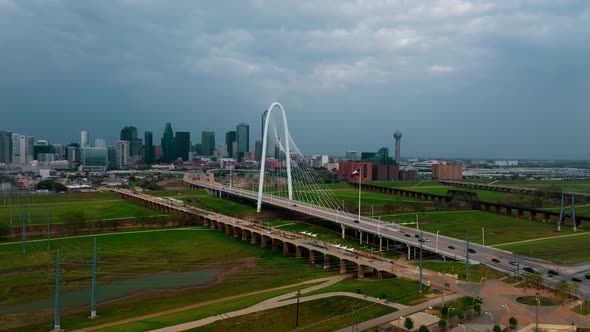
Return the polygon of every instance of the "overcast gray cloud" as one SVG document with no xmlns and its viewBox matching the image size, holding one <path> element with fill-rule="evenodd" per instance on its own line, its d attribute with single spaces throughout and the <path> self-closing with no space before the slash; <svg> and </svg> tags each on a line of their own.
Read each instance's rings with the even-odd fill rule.
<svg viewBox="0 0 590 332">
<path fill-rule="evenodd" d="M 104 137 L 113 143 L 123 125 L 136 125 L 140 131 L 152 130 L 159 139 L 166 120 L 171 122 L 174 130 L 190 131 L 196 144 L 203 129 L 216 130 L 218 142 L 241 121 L 250 123 L 252 136 L 260 133 L 260 114 L 275 99 L 286 107 L 292 136 L 303 152 L 343 155 L 345 150 L 369 151 L 392 145 L 393 130 L 401 129 L 403 156 L 589 159 L 585 129 L 590 120 L 590 5 L 585 1 L 469 1 L 455 0 L 433 1 L 380 0 L 360 1 L 158 1 L 154 0 L 88 1 L 30 1 L 0 0 L 0 128 L 64 143 L 78 140 L 80 130 L 87 129 L 93 137 Z"/>
</svg>

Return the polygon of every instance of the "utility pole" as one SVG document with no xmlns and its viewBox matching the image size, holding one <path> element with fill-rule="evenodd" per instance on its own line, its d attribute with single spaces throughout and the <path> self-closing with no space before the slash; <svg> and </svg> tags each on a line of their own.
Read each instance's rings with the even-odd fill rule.
<svg viewBox="0 0 590 332">
<path fill-rule="evenodd" d="M 56 332 L 61 331 L 60 324 L 60 250 L 58 247 L 56 255 L 56 272 L 55 281 L 56 279 L 55 288 L 55 294 L 54 315 L 54 331 Z"/>
<path fill-rule="evenodd" d="M 21 208 L 21 216 L 20 216 L 22 227 L 22 254 L 25 255 L 26 253 L 26 235 L 25 220 L 25 216 L 22 210 L 24 208 Z"/>
<path fill-rule="evenodd" d="M 446 272 L 443 272 L 442 275 L 442 308 L 446 307 L 445 306 L 444 296 L 445 294 L 445 276 Z"/>
<path fill-rule="evenodd" d="M 423 284 L 422 286 L 423 278 L 423 259 L 422 255 L 423 249 L 423 234 L 424 233 L 420 232 L 420 246 L 419 265 L 419 293 L 421 294 L 423 290 Z"/>
<path fill-rule="evenodd" d="M 355 308 L 356 309 L 354 304 L 351 305 L 353 312 L 353 321 L 352 330 L 353 332 L 357 331 L 356 324 L 356 312 Z"/>
<path fill-rule="evenodd" d="M 536 297 L 536 314 L 535 323 L 536 327 L 535 328 L 535 332 L 539 332 L 538 321 L 539 308 L 540 302 L 539 297 L 539 293 L 537 290 Z"/>
<path fill-rule="evenodd" d="M 50 250 L 50 236 L 51 232 L 50 228 L 51 212 L 48 208 L 47 223 L 47 249 Z"/>
<path fill-rule="evenodd" d="M 91 300 L 91 313 L 90 318 L 96 318 L 96 273 L 97 253 L 96 238 L 94 238 L 93 241 L 93 253 L 92 274 L 92 279 Z"/>
<path fill-rule="evenodd" d="M 466 251 L 466 259 L 465 263 L 466 269 L 466 280 L 469 281 L 469 252 L 470 234 L 470 229 L 468 226 L 467 232 Z"/>
<path fill-rule="evenodd" d="M 298 290 L 297 293 L 297 297 L 296 314 L 296 318 L 295 327 L 298 327 L 299 310 L 300 293 L 300 290 Z"/>
</svg>

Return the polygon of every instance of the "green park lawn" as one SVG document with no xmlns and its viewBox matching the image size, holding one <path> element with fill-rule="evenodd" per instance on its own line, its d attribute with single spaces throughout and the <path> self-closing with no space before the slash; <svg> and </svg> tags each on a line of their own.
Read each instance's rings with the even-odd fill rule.
<svg viewBox="0 0 590 332">
<path fill-rule="evenodd" d="M 563 227 L 561 232 L 556 232 L 556 225 L 553 223 L 545 223 L 539 220 L 534 220 L 520 219 L 482 211 L 436 211 L 419 213 L 419 229 L 425 231 L 433 233 L 440 231 L 439 235 L 465 240 L 467 239 L 467 229 L 470 228 L 470 238 L 471 242 L 482 244 L 482 226 L 484 229 L 485 245 L 493 245 L 537 238 L 552 237 L 573 233 L 571 227 Z M 398 221 L 402 218 L 407 218 L 413 214 L 407 215 L 382 216 L 382 220 L 393 221 Z M 586 232 L 584 229 L 577 232 Z"/>
<path fill-rule="evenodd" d="M 452 261 L 447 262 L 423 262 L 423 268 L 426 269 L 438 272 L 446 272 L 452 274 L 458 274 L 460 281 L 465 279 L 463 276 L 466 271 L 465 264 L 460 262 Z M 474 282 L 479 282 L 485 277 L 488 279 L 498 279 L 507 275 L 505 274 L 489 268 L 487 266 L 478 264 L 479 265 L 470 265 L 470 269 L 469 272 L 470 276 L 469 281 Z M 453 287 L 451 281 L 446 282 Z"/>
<path fill-rule="evenodd" d="M 100 318 L 89 322 L 87 307 L 64 307 L 61 325 L 70 329 L 99 324 L 219 298 L 287 285 L 331 274 L 332 271 L 308 267 L 303 261 L 251 245 L 247 242 L 227 237 L 221 233 L 201 228 L 182 230 L 166 230 L 119 233 L 97 237 L 99 262 L 97 278 L 99 285 L 161 273 L 172 273 L 213 268 L 234 268 L 217 282 L 206 287 L 200 286 L 165 292 L 145 292 L 99 304 Z M 53 296 L 55 257 L 55 248 L 61 248 L 62 295 L 81 289 L 87 289 L 90 285 L 92 238 L 85 238 L 57 239 L 52 241 L 49 251 L 45 242 L 28 243 L 26 254 L 22 256 L 20 243 L 0 245 L 0 261 L 6 262 L 0 266 L 0 309 Z M 32 313 L 26 310 L 15 313 L 0 315 L 0 323 L 5 324 L 11 321 L 30 321 L 34 324 L 26 327 L 28 331 L 46 330 L 51 326 L 52 310 L 35 310 L 35 320 L 30 320 Z M 174 288 L 174 284 L 165 284 L 164 288 Z"/>
<path fill-rule="evenodd" d="M 539 305 L 542 306 L 557 306 L 561 304 L 561 301 L 558 299 L 549 298 L 541 296 L 539 298 Z M 517 297 L 516 300 L 519 303 L 531 306 L 535 306 L 537 305 L 536 300 L 536 296 L 524 296 L 522 297 Z"/>
<path fill-rule="evenodd" d="M 134 218 L 138 215 L 139 211 L 147 216 L 162 215 L 160 212 L 138 205 L 129 202 L 120 198 L 116 193 L 108 192 L 102 192 L 100 193 L 36 195 L 31 197 L 32 201 L 30 205 L 30 224 L 46 224 L 49 216 L 51 223 L 61 223 L 67 220 L 72 216 L 82 211 L 87 220 L 104 220 L 113 219 Z M 12 207 L 8 201 L 6 205 L 0 205 L 0 223 L 10 223 L 10 216 L 12 215 L 13 221 L 13 225 L 20 225 L 21 220 L 20 216 L 26 216 L 27 221 L 29 216 L 28 205 L 28 201 L 23 202 L 21 198 L 20 206 L 17 206 L 15 201 Z"/>
<path fill-rule="evenodd" d="M 419 285 L 417 281 L 393 278 L 386 278 L 381 280 L 365 279 L 360 280 L 356 279 L 345 279 L 333 285 L 304 294 L 306 296 L 334 292 L 343 292 L 356 293 L 358 289 L 362 295 L 363 294 L 376 298 L 387 299 L 393 302 L 408 305 L 414 305 L 422 301 L 430 292 L 428 288 L 424 286 L 422 295 L 419 292 Z"/>
<path fill-rule="evenodd" d="M 360 322 L 397 311 L 393 308 L 358 299 L 346 297 L 332 297 L 306 302 L 301 302 L 299 306 L 299 316 L 298 327 L 303 328 L 307 326 L 309 330 L 318 331 L 332 331 L 352 325 L 356 322 Z M 215 322 L 208 325 L 190 330 L 191 331 L 269 331 L 294 330 L 295 324 L 296 304 L 277 308 Z"/>
<path fill-rule="evenodd" d="M 557 261 L 564 264 L 568 263 L 571 264 L 590 261 L 590 255 L 587 250 L 582 249 L 590 247 L 590 233 L 585 232 L 579 235 L 529 241 L 525 242 L 505 245 L 498 245 L 494 247 L 530 257 L 534 257 L 550 261 Z M 572 233 L 571 228 L 562 228 L 563 231 L 556 234 L 561 235 Z"/>
</svg>

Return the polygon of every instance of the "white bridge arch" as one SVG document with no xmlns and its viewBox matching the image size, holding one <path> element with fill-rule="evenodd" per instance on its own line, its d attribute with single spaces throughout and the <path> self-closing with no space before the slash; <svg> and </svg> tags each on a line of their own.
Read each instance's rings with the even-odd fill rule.
<svg viewBox="0 0 590 332">
<path fill-rule="evenodd" d="M 293 189 L 291 167 L 290 144 L 290 139 L 287 120 L 285 111 L 282 105 L 277 102 L 273 102 L 268 108 L 265 120 L 263 132 L 263 137 L 261 159 L 260 178 L 259 182 L 257 206 L 257 212 L 261 211 L 263 192 L 265 172 L 267 148 L 269 123 L 273 110 L 277 107 L 281 111 L 283 119 L 286 160 L 287 181 L 288 189 L 288 198 L 290 202 L 293 198 Z"/>
</svg>

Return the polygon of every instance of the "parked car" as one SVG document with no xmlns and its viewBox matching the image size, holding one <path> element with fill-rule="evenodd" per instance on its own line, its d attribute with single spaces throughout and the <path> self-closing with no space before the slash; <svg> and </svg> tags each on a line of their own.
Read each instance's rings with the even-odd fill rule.
<svg viewBox="0 0 590 332">
<path fill-rule="evenodd" d="M 559 275 L 559 273 L 557 271 L 553 270 L 548 270 L 548 274 L 553 276 L 555 275 Z"/>
<path fill-rule="evenodd" d="M 531 273 L 535 273 L 536 272 L 533 268 L 529 267 L 524 267 L 523 270 L 524 271 Z"/>
<path fill-rule="evenodd" d="M 576 277 L 572 277 L 571 280 L 575 282 L 581 282 L 582 280 Z"/>
<path fill-rule="evenodd" d="M 586 274 L 585 277 L 586 279 L 590 279 L 590 273 L 588 274 Z"/>
<path fill-rule="evenodd" d="M 415 234 L 416 239 L 417 238 L 420 238 L 420 235 L 419 234 Z"/>
<path fill-rule="evenodd" d="M 428 242 L 427 243 L 432 241 L 429 239 L 424 239 L 424 242 Z"/>
<path fill-rule="evenodd" d="M 359 223 L 359 220 L 353 220 L 354 223 Z"/>
<path fill-rule="evenodd" d="M 404 236 L 409 237 L 411 237 L 411 235 L 407 233 L 405 234 L 404 235 Z"/>
<path fill-rule="evenodd" d="M 467 250 L 471 253 L 476 253 L 476 250 L 475 250 L 471 248 L 470 248 Z"/>
<path fill-rule="evenodd" d="M 493 258 L 492 261 L 496 263 L 500 263 L 500 260 L 496 258 Z"/>
<path fill-rule="evenodd" d="M 518 261 L 510 260 L 509 263 L 510 265 L 517 266 L 519 265 L 519 262 Z"/>
<path fill-rule="evenodd" d="M 455 250 L 455 247 L 453 246 L 448 246 L 449 249 L 454 250 Z"/>
</svg>

